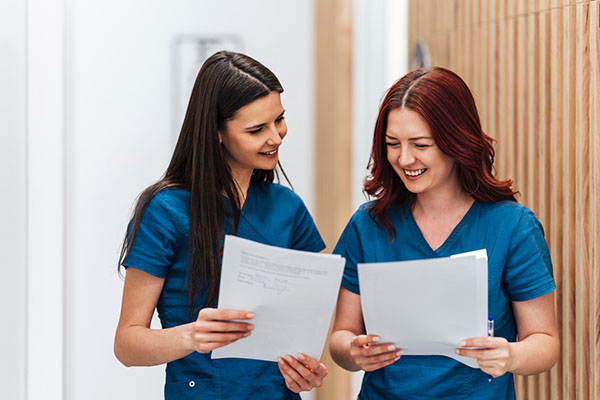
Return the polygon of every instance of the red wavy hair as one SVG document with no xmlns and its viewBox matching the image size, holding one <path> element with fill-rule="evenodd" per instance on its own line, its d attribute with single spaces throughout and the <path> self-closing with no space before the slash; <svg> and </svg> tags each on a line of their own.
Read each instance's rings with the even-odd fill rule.
<svg viewBox="0 0 600 400">
<path fill-rule="evenodd" d="M 370 176 L 365 179 L 364 190 L 369 196 L 375 197 L 375 201 L 370 205 L 369 214 L 377 225 L 388 231 L 391 239 L 395 236 L 395 230 L 386 214 L 386 210 L 408 200 L 413 206 L 416 196 L 408 190 L 387 160 L 387 150 L 385 137 L 389 111 L 396 109 L 405 108 L 419 114 L 426 122 L 436 143 L 440 150 L 455 160 L 458 179 L 464 191 L 480 202 L 498 202 L 504 200 L 516 201 L 511 180 L 502 181 L 495 179 L 493 139 L 483 132 L 473 96 L 465 82 L 455 73 L 439 66 L 412 71 L 393 84 L 386 94 L 379 111 L 374 132 L 372 150 L 369 163 Z"/>
</svg>

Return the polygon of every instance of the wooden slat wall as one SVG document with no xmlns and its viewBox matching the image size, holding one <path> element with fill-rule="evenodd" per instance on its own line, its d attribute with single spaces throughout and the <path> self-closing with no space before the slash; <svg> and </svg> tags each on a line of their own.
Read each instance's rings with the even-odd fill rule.
<svg viewBox="0 0 600 400">
<path fill-rule="evenodd" d="M 556 307 L 561 336 L 561 358 L 552 371 L 534 377 L 516 377 L 517 397 L 523 399 L 600 399 L 600 253 L 600 0 L 409 0 L 409 49 L 419 40 L 426 41 L 431 51 L 433 64 L 450 68 L 463 77 L 474 92 L 485 131 L 497 140 L 496 166 L 499 178 L 512 178 L 521 194 L 520 201 L 533 210 L 544 225 L 553 261 L 557 286 Z"/>
</svg>

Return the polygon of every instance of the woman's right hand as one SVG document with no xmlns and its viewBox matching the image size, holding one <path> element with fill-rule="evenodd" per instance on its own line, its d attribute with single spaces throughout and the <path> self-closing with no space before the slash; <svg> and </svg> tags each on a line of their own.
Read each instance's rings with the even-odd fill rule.
<svg viewBox="0 0 600 400">
<path fill-rule="evenodd" d="M 375 344 L 380 340 L 378 336 L 374 335 L 357 335 L 350 342 L 350 360 L 365 371 L 371 371 L 379 369 L 389 365 L 397 361 L 403 355 L 402 350 L 398 349 L 392 344 Z"/>
<path fill-rule="evenodd" d="M 233 321 L 231 320 L 251 320 L 255 316 L 251 312 L 239 310 L 225 309 L 204 308 L 200 310 L 197 320 L 193 323 L 192 330 L 192 339 L 194 350 L 203 353 L 207 353 L 217 348 L 225 346 L 242 338 L 249 336 L 254 328 L 254 325 L 245 322 Z"/>
</svg>

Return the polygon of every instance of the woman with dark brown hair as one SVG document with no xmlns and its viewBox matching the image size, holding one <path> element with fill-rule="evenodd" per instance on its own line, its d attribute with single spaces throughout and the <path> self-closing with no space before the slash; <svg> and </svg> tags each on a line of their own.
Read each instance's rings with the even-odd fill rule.
<svg viewBox="0 0 600 400">
<path fill-rule="evenodd" d="M 140 195 L 121 252 L 120 264 L 127 268 L 120 317 L 113 348 L 117 357 L 125 366 L 145 366 L 166 364 L 165 399 L 300 399 L 298 393 L 320 385 L 327 371 L 323 364 L 303 354 L 282 356 L 277 363 L 257 360 L 227 358 L 211 360 L 210 351 L 249 336 L 254 328 L 251 322 L 254 314 L 248 310 L 217 309 L 223 239 L 226 233 L 275 246 L 317 252 L 325 247 L 313 221 L 301 199 L 291 190 L 273 182 L 279 166 L 278 150 L 287 131 L 280 94 L 284 90 L 275 75 L 262 64 L 243 54 L 221 51 L 207 59 L 197 76 L 179 138 L 170 163 L 163 177 Z M 150 322 L 156 308 L 163 329 L 150 329 Z"/>
<path fill-rule="evenodd" d="M 345 228 L 333 252 L 347 258 L 330 345 L 332 357 L 343 369 L 366 371 L 359 399 L 443 398 L 448 399 L 514 399 L 513 373 L 527 375 L 546 371 L 555 364 L 559 353 L 558 329 L 555 322 L 552 265 L 540 222 L 530 210 L 517 203 L 511 181 L 498 181 L 494 176 L 492 139 L 483 132 L 472 94 L 461 78 L 447 69 L 434 67 L 414 71 L 401 78 L 388 91 L 381 105 L 375 128 L 370 164 L 371 175 L 365 182 L 365 192 L 376 199 L 361 206 Z M 379 344 L 377 334 L 366 334 L 361 308 L 357 264 L 445 257 L 485 248 L 488 255 L 488 308 L 495 321 L 495 337 L 465 338 L 456 354 L 476 358 L 480 369 L 475 369 L 443 356 L 403 356 L 401 345 Z"/>
</svg>

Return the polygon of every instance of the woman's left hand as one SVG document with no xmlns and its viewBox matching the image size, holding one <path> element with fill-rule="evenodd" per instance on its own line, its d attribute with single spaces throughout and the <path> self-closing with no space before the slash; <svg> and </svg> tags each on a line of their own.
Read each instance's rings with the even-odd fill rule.
<svg viewBox="0 0 600 400">
<path fill-rule="evenodd" d="M 286 386 L 292 391 L 296 393 L 303 391 L 308 391 L 315 387 L 321 387 L 323 378 L 327 375 L 327 369 L 324 364 L 304 354 L 300 353 L 297 358 L 290 355 L 278 358 L 278 366 L 285 380 Z"/>
<path fill-rule="evenodd" d="M 477 359 L 479 366 L 483 372 L 485 372 L 495 378 L 502 375 L 510 370 L 513 357 L 510 343 L 504 337 L 481 337 L 464 340 L 461 344 L 461 347 L 478 347 L 482 349 L 473 349 L 457 348 L 456 353 L 462 356 L 471 357 Z"/>
</svg>

